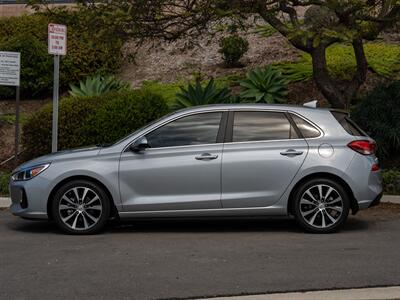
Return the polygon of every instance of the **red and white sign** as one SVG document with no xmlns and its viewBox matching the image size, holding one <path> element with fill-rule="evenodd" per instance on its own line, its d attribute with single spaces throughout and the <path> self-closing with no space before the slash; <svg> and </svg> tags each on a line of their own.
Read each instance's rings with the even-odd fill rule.
<svg viewBox="0 0 400 300">
<path fill-rule="evenodd" d="M 53 24 L 49 24 L 48 27 L 48 53 L 54 55 L 66 55 L 67 49 L 67 28 L 65 25 Z"/>
</svg>

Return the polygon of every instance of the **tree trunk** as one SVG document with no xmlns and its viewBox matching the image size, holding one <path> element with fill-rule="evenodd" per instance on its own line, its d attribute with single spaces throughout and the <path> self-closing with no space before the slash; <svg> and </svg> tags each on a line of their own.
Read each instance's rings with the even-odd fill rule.
<svg viewBox="0 0 400 300">
<path fill-rule="evenodd" d="M 327 68 L 326 57 L 326 46 L 322 44 L 315 48 L 311 51 L 313 70 L 313 77 L 316 84 L 319 89 L 325 97 L 334 108 L 347 109 L 349 108 L 351 100 L 355 97 L 360 87 L 366 81 L 367 67 L 367 62 L 364 51 L 363 43 L 361 39 L 357 39 L 352 42 L 355 55 L 357 67 L 356 72 L 351 81 L 345 82 L 339 82 L 330 76 Z"/>
<path fill-rule="evenodd" d="M 345 96 L 340 90 L 338 85 L 333 78 L 329 75 L 327 67 L 326 58 L 326 46 L 321 44 L 312 50 L 311 54 L 312 58 L 313 74 L 314 81 L 321 92 L 332 106 L 336 108 L 344 109 L 347 102 Z"/>
</svg>

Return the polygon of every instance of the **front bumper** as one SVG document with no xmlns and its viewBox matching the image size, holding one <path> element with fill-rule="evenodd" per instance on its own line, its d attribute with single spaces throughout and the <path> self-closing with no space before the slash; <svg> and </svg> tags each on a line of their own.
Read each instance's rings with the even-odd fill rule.
<svg viewBox="0 0 400 300">
<path fill-rule="evenodd" d="M 14 215 L 19 216 L 24 218 L 35 219 L 48 219 L 47 210 L 47 205 L 48 193 L 45 187 L 49 186 L 48 185 L 48 181 L 39 176 L 27 181 L 16 181 L 10 180 L 9 187 L 11 199 L 11 203 L 10 210 Z"/>
</svg>

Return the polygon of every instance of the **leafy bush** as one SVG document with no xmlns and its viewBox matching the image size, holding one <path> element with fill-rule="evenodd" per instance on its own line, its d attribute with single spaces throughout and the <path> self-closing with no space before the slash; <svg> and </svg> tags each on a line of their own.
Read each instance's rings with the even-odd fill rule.
<svg viewBox="0 0 400 300">
<path fill-rule="evenodd" d="M 199 80 L 197 80 L 195 86 L 189 84 L 187 88 L 181 87 L 181 92 L 176 94 L 176 100 L 172 107 L 176 109 L 200 105 L 214 104 L 221 103 L 226 103 L 230 101 L 230 92 L 228 88 L 224 88 L 218 89 L 215 84 L 213 79 L 211 79 L 204 88 Z"/>
<path fill-rule="evenodd" d="M 384 193 L 391 194 L 396 194 L 396 195 L 400 194 L 400 171 L 396 169 L 389 169 L 387 170 L 383 170 L 382 173 L 383 185 Z"/>
<path fill-rule="evenodd" d="M 376 87 L 372 92 L 365 96 L 353 110 L 352 117 L 355 121 L 375 139 L 378 145 L 378 154 L 381 158 L 398 157 L 400 152 L 400 81 L 396 81 L 387 86 L 383 85 Z"/>
<path fill-rule="evenodd" d="M 392 78 L 400 78 L 400 62 L 398 58 L 400 55 L 400 46 L 391 44 L 379 43 L 371 43 L 365 45 L 365 52 L 369 66 L 373 71 L 382 76 Z M 356 63 L 352 47 L 346 45 L 338 44 L 327 48 L 327 63 L 329 72 L 335 77 L 339 79 L 351 79 L 355 72 L 356 68 Z M 275 67 L 277 68 L 293 82 L 298 81 L 303 81 L 312 79 L 313 74 L 311 56 L 307 54 L 303 54 L 298 62 L 285 62 L 276 64 Z"/>
<path fill-rule="evenodd" d="M 288 91 L 287 88 L 287 82 L 286 78 L 281 75 L 280 71 L 276 70 L 270 64 L 264 69 L 257 68 L 247 73 L 245 80 L 240 81 L 240 85 L 244 88 L 240 95 L 243 98 L 252 99 L 256 102 L 269 103 L 273 103 L 284 102 Z"/>
<path fill-rule="evenodd" d="M 113 76 L 106 76 L 96 75 L 91 77 L 87 77 L 85 81 L 81 80 L 79 84 L 79 87 L 72 84 L 70 84 L 70 89 L 69 94 L 74 97 L 89 97 L 98 96 L 107 93 L 111 91 L 115 91 L 129 88 L 129 84 L 118 79 Z"/>
<path fill-rule="evenodd" d="M 9 178 L 10 174 L 6 173 L 0 172 L 0 196 L 7 196 L 9 193 L 8 182 L 9 184 Z"/>
<path fill-rule="evenodd" d="M 97 144 L 102 144 L 114 142 L 119 139 L 151 121 L 160 117 L 168 112 L 168 107 L 161 96 L 139 90 L 123 90 L 125 91 L 112 92 L 101 96 L 89 97 L 85 99 L 71 97 L 62 99 L 59 108 L 59 140 L 59 150 Z M 51 137 L 52 105 L 48 104 L 28 119 L 23 126 L 22 142 L 24 150 L 25 159 L 29 159 L 50 152 L 51 148 Z"/>
<path fill-rule="evenodd" d="M 223 56 L 226 65 L 230 67 L 238 66 L 239 61 L 242 57 L 248 50 L 249 44 L 247 40 L 235 34 L 230 36 L 222 38 L 219 44 L 220 48 L 219 51 Z"/>
<path fill-rule="evenodd" d="M 51 94 L 53 78 L 53 57 L 47 53 L 47 24 L 61 22 L 68 26 L 68 47 L 67 55 L 61 58 L 60 71 L 60 84 L 62 89 L 66 88 L 68 83 L 76 82 L 92 74 L 112 74 L 118 70 L 122 62 L 122 49 L 123 41 L 121 37 L 113 32 L 114 28 L 105 26 L 99 17 L 89 11 L 79 9 L 73 10 L 57 9 L 47 14 L 34 14 L 0 19 L 0 49 L 6 51 L 14 51 L 21 52 L 21 97 L 32 97 Z M 15 92 L 14 88 L 1 87 L 0 92 L 0 98 L 11 98 Z M 93 22 L 97 26 L 92 26 Z"/>
<path fill-rule="evenodd" d="M 169 105 L 173 105 L 173 102 L 174 104 L 176 98 L 176 94 L 180 91 L 180 87 L 184 84 L 182 80 L 182 82 L 166 83 L 159 82 L 157 81 L 150 80 L 148 81 L 144 81 L 142 82 L 142 86 L 141 88 L 146 91 L 157 94 L 162 95 Z"/>
</svg>

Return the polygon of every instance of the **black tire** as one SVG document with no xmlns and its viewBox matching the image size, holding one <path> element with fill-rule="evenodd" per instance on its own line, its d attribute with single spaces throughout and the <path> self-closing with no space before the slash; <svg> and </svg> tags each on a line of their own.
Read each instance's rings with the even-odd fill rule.
<svg viewBox="0 0 400 300">
<path fill-rule="evenodd" d="M 65 232 L 71 234 L 82 235 L 95 234 L 102 230 L 106 224 L 110 216 L 110 200 L 103 188 L 97 184 L 87 180 L 75 180 L 67 183 L 60 187 L 56 192 L 51 206 L 53 218 L 58 226 L 60 228 Z M 77 199 L 75 191 L 77 191 L 79 200 Z"/>
<path fill-rule="evenodd" d="M 299 186 L 294 194 L 293 210 L 297 223 L 305 230 L 312 233 L 329 233 L 338 231 L 347 220 L 350 208 L 350 199 L 348 194 L 341 184 L 333 180 L 326 178 L 316 178 L 305 182 Z M 322 200 L 319 199 L 321 194 L 323 195 Z M 328 200 L 324 197 L 328 194 Z M 312 201 L 312 205 L 308 203 Z M 322 192 L 319 191 L 321 187 Z M 335 222 L 332 221 L 333 218 Z"/>
</svg>

